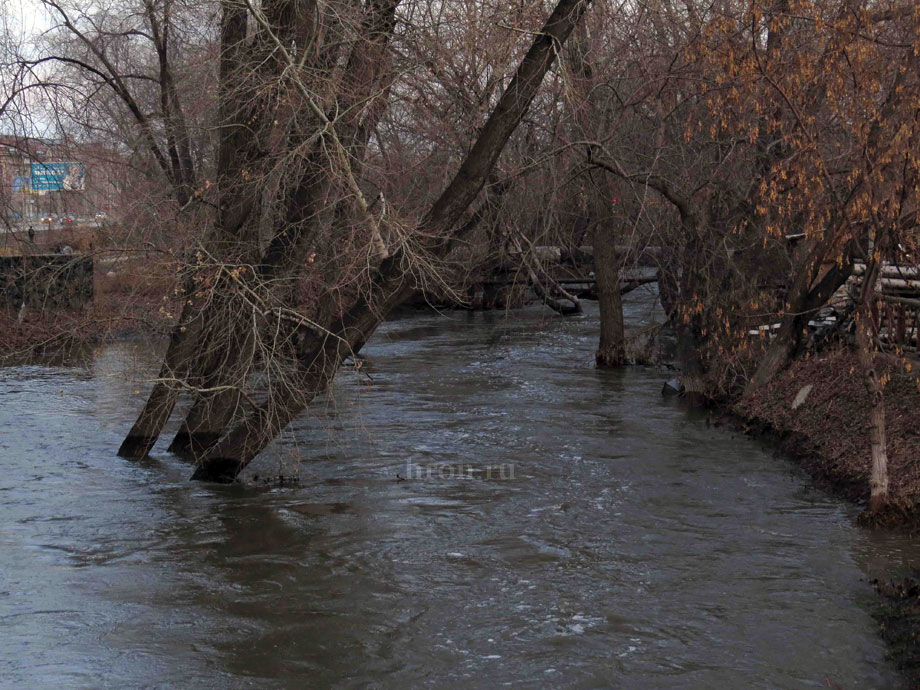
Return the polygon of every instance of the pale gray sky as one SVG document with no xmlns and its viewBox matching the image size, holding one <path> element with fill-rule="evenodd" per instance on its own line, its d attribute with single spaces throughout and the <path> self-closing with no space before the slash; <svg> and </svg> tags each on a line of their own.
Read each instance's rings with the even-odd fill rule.
<svg viewBox="0 0 920 690">
<path fill-rule="evenodd" d="M 10 28 L 15 30 L 21 38 L 29 38 L 33 37 L 50 26 L 48 16 L 40 0 L 2 0 L 11 24 Z"/>
</svg>

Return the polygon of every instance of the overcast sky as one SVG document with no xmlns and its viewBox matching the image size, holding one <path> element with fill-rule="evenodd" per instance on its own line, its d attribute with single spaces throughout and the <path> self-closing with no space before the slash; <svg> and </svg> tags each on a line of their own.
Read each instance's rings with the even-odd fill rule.
<svg viewBox="0 0 920 690">
<path fill-rule="evenodd" d="M 39 0 L 3 0 L 3 4 L 7 10 L 12 25 L 10 28 L 16 30 L 22 37 L 31 37 L 48 27 L 47 15 Z"/>
</svg>

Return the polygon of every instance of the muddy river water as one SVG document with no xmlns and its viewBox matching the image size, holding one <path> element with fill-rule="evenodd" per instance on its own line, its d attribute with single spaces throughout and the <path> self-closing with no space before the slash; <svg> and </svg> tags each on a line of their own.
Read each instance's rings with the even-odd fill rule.
<svg viewBox="0 0 920 690">
<path fill-rule="evenodd" d="M 920 549 L 906 537 L 867 531 L 855 525 L 856 509 L 814 489 L 792 465 L 758 442 L 704 424 L 704 417 L 661 395 L 663 370 L 637 367 L 606 373 L 592 367 L 598 314 L 564 319 L 535 308 L 507 314 L 409 314 L 391 320 L 367 344 L 363 368 L 344 370 L 333 390 L 246 472 L 244 484 L 219 487 L 188 482 L 189 466 L 165 452 L 168 434 L 145 462 L 122 461 L 114 452 L 138 410 L 156 361 L 145 345 L 128 342 L 106 347 L 76 367 L 6 367 L 0 376 L 0 686 L 23 688 L 169 687 L 412 688 L 890 688 L 899 682 L 869 612 L 874 600 L 869 578 L 920 559 Z M 627 301 L 627 320 L 635 328 L 648 316 L 649 298 L 635 292 Z M 281 473 L 298 481 L 263 483 Z"/>
</svg>

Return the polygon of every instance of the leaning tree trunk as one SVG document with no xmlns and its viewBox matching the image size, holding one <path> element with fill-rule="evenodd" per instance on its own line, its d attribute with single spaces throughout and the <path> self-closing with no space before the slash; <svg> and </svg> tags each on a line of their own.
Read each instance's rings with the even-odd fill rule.
<svg viewBox="0 0 920 690">
<path fill-rule="evenodd" d="M 216 245 L 226 252 L 225 263 L 270 265 L 272 271 L 279 274 L 301 258 L 298 251 L 309 243 L 299 221 L 317 215 L 317 205 L 330 185 L 329 174 L 318 175 L 309 167 L 290 194 L 287 222 L 281 232 L 276 234 L 260 264 L 258 255 L 251 255 L 258 233 L 261 187 L 245 179 L 262 155 L 266 132 L 259 128 L 273 110 L 268 96 L 260 92 L 253 79 L 275 77 L 288 65 L 269 61 L 269 73 L 258 72 L 246 60 L 260 58 L 246 40 L 248 9 L 239 3 L 225 2 L 223 8 L 221 31 L 220 90 L 220 139 L 218 161 L 219 210 L 216 225 Z M 199 456 L 218 439 L 237 410 L 239 377 L 227 373 L 249 368 L 251 348 L 233 346 L 227 342 L 239 344 L 237 332 L 227 340 L 208 338 L 201 332 L 220 328 L 224 314 L 208 305 L 201 308 L 188 303 L 170 341 L 160 378 L 119 452 L 125 457 L 142 457 L 151 449 L 168 420 L 182 387 L 210 389 L 197 399 L 169 449 L 183 455 Z M 352 104 L 368 100 L 376 91 L 377 70 L 372 68 L 392 33 L 397 0 L 379 0 L 368 15 L 362 32 L 367 39 L 356 44 L 343 75 Z M 287 19 L 275 22 L 283 29 L 292 27 L 301 44 L 312 41 L 315 1 L 301 6 L 287 0 L 278 0 L 261 7 L 269 16 L 284 15 Z M 360 109 L 344 108 L 352 115 L 342 118 L 338 127 L 349 130 L 345 142 L 361 134 Z M 206 366 L 210 357 L 199 357 L 195 366 L 195 351 L 223 347 L 220 366 Z M 253 42 L 268 42 L 264 31 Z M 190 320 L 197 328 L 185 327 Z"/>
<path fill-rule="evenodd" d="M 794 280 L 786 298 L 786 310 L 780 321 L 780 325 L 744 392 L 745 398 L 764 387 L 784 368 L 799 349 L 804 331 L 812 312 L 824 305 L 839 287 L 845 283 L 852 271 L 852 262 L 849 250 L 845 252 L 844 260 L 835 262 L 820 280 L 816 280 L 822 261 L 830 255 L 833 240 L 830 236 L 813 248 L 797 268 Z"/>
<path fill-rule="evenodd" d="M 169 446 L 168 451 L 188 460 L 197 461 L 218 441 L 226 427 L 231 421 L 239 406 L 240 396 L 239 390 L 226 388 L 218 392 L 202 395 L 196 400 Z"/>
<path fill-rule="evenodd" d="M 519 240 L 515 237 L 512 244 L 520 257 L 532 289 L 545 305 L 562 315 L 582 314 L 583 310 L 580 300 L 575 296 L 567 291 L 554 279 L 549 274 L 541 264 L 539 259 L 531 253 L 524 251 Z"/>
<path fill-rule="evenodd" d="M 373 285 L 343 317 L 339 326 L 301 357 L 303 373 L 298 392 L 285 385 L 280 391 L 270 390 L 269 401 L 243 420 L 209 451 L 192 476 L 196 479 L 230 482 L 316 395 L 327 387 L 344 357 L 358 352 L 392 308 L 409 298 L 415 291 L 408 258 L 399 250 L 385 260 L 375 272 Z M 541 31 L 535 35 L 534 41 L 512 80 L 481 130 L 475 143 L 453 179 L 420 223 L 418 237 L 441 237 L 427 248 L 435 258 L 442 258 L 455 243 L 457 232 L 452 232 L 483 187 L 506 143 L 531 103 L 559 50 L 590 4 L 590 0 L 560 0 Z"/>
<path fill-rule="evenodd" d="M 225 250 L 244 246 L 251 237 L 246 236 L 247 222 L 256 212 L 260 190 L 238 184 L 239 173 L 253 165 L 258 153 L 254 132 L 258 130 L 259 106 L 265 106 L 264 100 L 248 90 L 250 75 L 241 68 L 248 25 L 246 7 L 226 4 L 221 18 L 220 41 L 219 137 L 218 154 L 219 213 L 214 229 L 214 244 Z M 158 379 L 136 421 L 117 452 L 121 457 L 142 458 L 150 451 L 168 421 L 179 395 L 180 389 L 194 371 L 202 347 L 201 336 L 212 321 L 213 302 L 221 288 L 218 275 L 217 284 L 205 289 L 191 280 L 186 284 L 186 295 L 179 321 L 173 331 Z"/>
<path fill-rule="evenodd" d="M 204 368 L 208 373 L 202 377 L 199 394 L 169 447 L 169 451 L 190 460 L 200 459 L 219 438 L 238 410 L 241 398 L 241 391 L 247 380 L 249 372 L 249 365 L 252 361 L 255 335 L 250 329 L 242 333 L 235 333 L 222 343 L 213 343 L 226 349 L 227 356 L 220 361 L 211 361 Z"/>
<path fill-rule="evenodd" d="M 194 365 L 198 341 L 208 300 L 203 296 L 194 293 L 186 302 L 181 318 L 173 332 L 158 378 L 137 420 L 121 444 L 118 453 L 121 457 L 137 459 L 145 457 L 152 448 L 169 418 L 179 395 L 178 383 L 185 380 Z"/>
<path fill-rule="evenodd" d="M 596 362 L 598 367 L 614 367 L 622 365 L 626 360 L 625 337 L 619 274 L 619 261 L 616 250 L 614 233 L 610 227 L 596 222 L 592 234 L 595 274 L 600 312 L 600 325 L 601 329 L 599 345 L 596 354 Z"/>
<path fill-rule="evenodd" d="M 385 260 L 391 269 L 384 268 L 378 272 L 377 290 L 370 300 L 360 300 L 345 316 L 336 328 L 304 345 L 304 351 L 301 355 L 302 371 L 295 385 L 287 385 L 271 389 L 269 401 L 238 424 L 215 445 L 211 448 L 195 470 L 192 479 L 228 483 L 234 481 L 241 470 L 255 457 L 318 395 L 328 387 L 345 357 L 357 354 L 389 311 L 415 293 L 415 287 L 407 278 L 405 270 L 395 270 L 401 257 L 397 256 Z M 334 299 L 328 294 L 325 301 L 329 302 Z"/>
</svg>

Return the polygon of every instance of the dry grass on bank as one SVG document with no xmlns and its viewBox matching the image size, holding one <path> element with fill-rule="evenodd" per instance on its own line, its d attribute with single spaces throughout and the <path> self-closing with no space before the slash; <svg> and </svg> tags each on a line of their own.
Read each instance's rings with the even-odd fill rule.
<svg viewBox="0 0 920 690">
<path fill-rule="evenodd" d="M 855 354 L 843 347 L 796 361 L 771 384 L 748 400 L 738 404 L 735 411 L 751 421 L 750 429 L 777 432 L 782 438 L 783 450 L 795 457 L 821 484 L 855 501 L 868 500 L 870 467 L 869 422 L 869 398 Z M 920 518 L 920 387 L 919 366 L 914 359 L 910 372 L 896 362 L 879 363 L 880 372 L 892 376 L 885 389 L 890 488 L 892 507 L 888 519 L 893 522 L 917 522 Z M 798 393 L 807 385 L 813 386 L 804 403 L 793 411 L 792 405 Z"/>
</svg>

